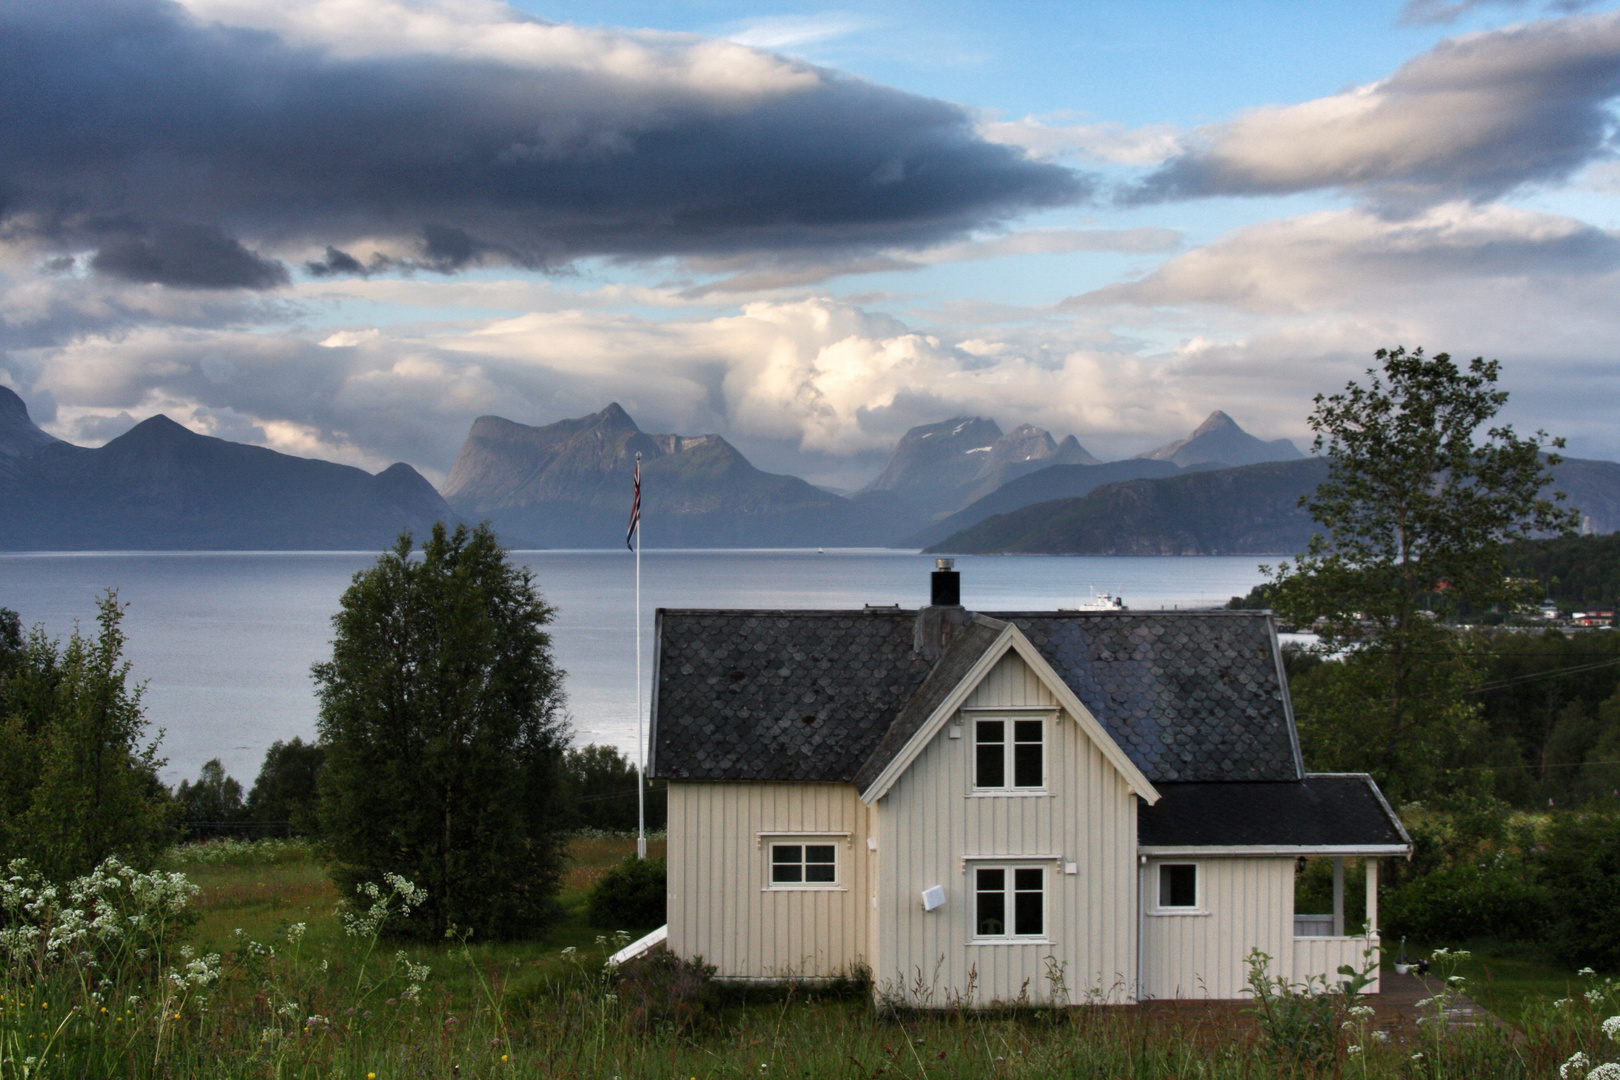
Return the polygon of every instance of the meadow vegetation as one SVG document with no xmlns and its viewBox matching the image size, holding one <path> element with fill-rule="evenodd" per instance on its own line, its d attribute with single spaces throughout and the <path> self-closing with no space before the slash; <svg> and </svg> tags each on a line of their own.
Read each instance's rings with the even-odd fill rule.
<svg viewBox="0 0 1620 1080">
<path fill-rule="evenodd" d="M 300 841 L 221 841 L 180 846 L 152 873 L 115 865 L 61 890 L 14 871 L 0 889 L 7 914 L 0 996 L 0 1078 L 89 1077 L 530 1077 L 631 1078 L 804 1076 L 845 1078 L 1046 1077 L 1461 1077 L 1552 1078 L 1578 1053 L 1587 1063 L 1562 1073 L 1570 1080 L 1620 1056 L 1604 1022 L 1620 1011 L 1620 987 L 1591 975 L 1568 975 L 1557 996 L 1527 994 L 1513 1026 L 1461 1025 L 1448 1017 L 1444 997 L 1427 1006 L 1428 1023 L 1386 1030 L 1363 1003 L 1339 993 L 1307 995 L 1276 981 L 1257 957 L 1254 1001 L 1245 1009 L 1130 1009 L 1096 1003 L 1058 1012 L 1030 1006 L 926 1013 L 884 1007 L 858 979 L 834 988 L 795 986 L 751 994 L 715 985 L 700 963 L 682 963 L 665 954 L 610 970 L 606 955 L 644 928 L 591 924 L 588 889 L 634 848 L 631 836 L 594 833 L 570 841 L 560 918 L 538 941 L 496 944 L 458 936 L 432 945 L 391 939 L 388 925 L 421 899 L 414 885 L 394 879 L 372 893 L 340 897 L 318 850 Z M 1437 981 L 1469 988 L 1490 959 L 1443 953 Z"/>
</svg>

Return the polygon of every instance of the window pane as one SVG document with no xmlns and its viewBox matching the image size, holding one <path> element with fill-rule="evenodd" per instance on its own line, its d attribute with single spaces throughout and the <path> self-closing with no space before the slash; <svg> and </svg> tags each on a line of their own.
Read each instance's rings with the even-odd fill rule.
<svg viewBox="0 0 1620 1080">
<path fill-rule="evenodd" d="M 774 845 L 772 849 L 772 857 L 774 863 L 798 863 L 802 861 L 802 850 L 800 845 Z"/>
<path fill-rule="evenodd" d="M 1020 868 L 1015 870 L 1015 890 L 1020 891 L 1041 891 L 1043 884 L 1043 870 L 1039 868 Z"/>
<path fill-rule="evenodd" d="M 1003 746 L 999 744 L 985 745 L 981 744 L 977 747 L 975 785 L 982 788 L 1005 787 L 1005 767 Z"/>
<path fill-rule="evenodd" d="M 981 720 L 976 723 L 976 741 L 981 744 L 988 743 L 1000 744 L 1005 742 L 1005 723 L 1001 721 L 995 721 Z"/>
<path fill-rule="evenodd" d="M 1160 906 L 1194 908 L 1197 902 L 1197 889 L 1196 864 L 1165 864 L 1161 866 L 1160 883 Z"/>
<path fill-rule="evenodd" d="M 774 863 L 772 869 L 772 882 L 798 883 L 802 881 L 802 865 L 795 863 L 790 864 L 780 863 Z"/>
<path fill-rule="evenodd" d="M 1021 890 L 1015 893 L 1015 933 L 1019 935 L 1039 935 L 1043 933 L 1043 894 L 1039 891 L 1027 892 Z"/>
<path fill-rule="evenodd" d="M 1042 746 L 1038 743 L 1033 744 L 1019 743 L 1014 746 L 1014 787 L 1036 788 L 1043 786 L 1044 776 L 1042 757 Z"/>
<path fill-rule="evenodd" d="M 805 878 L 807 882 L 830 883 L 835 881 L 836 875 L 835 849 L 833 845 L 808 845 L 806 849 L 806 874 Z"/>
<path fill-rule="evenodd" d="M 1029 742 L 1040 743 L 1043 738 L 1043 722 L 1038 720 L 1021 720 L 1014 723 L 1014 733 L 1015 742 L 1025 743 Z"/>
<path fill-rule="evenodd" d="M 1006 934 L 1006 896 L 1002 890 L 1003 876 L 1001 871 L 981 871 L 979 873 L 979 890 L 977 894 L 976 931 L 979 936 L 1002 936 Z"/>
</svg>

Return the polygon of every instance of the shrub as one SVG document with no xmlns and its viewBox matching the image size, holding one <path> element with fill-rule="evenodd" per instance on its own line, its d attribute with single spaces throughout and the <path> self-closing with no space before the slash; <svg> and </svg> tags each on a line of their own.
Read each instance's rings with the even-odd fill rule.
<svg viewBox="0 0 1620 1080">
<path fill-rule="evenodd" d="M 712 980 L 715 969 L 700 958 L 683 959 L 662 948 L 656 948 L 621 965 L 614 975 L 614 985 L 624 1017 L 635 1030 L 648 1031 L 667 1024 L 682 1032 L 713 1020 L 720 1006 L 720 996 Z"/>
<path fill-rule="evenodd" d="M 318 848 L 309 841 L 300 839 L 249 839 L 221 838 L 183 843 L 170 848 L 162 859 L 163 865 L 171 869 L 181 869 L 209 866 L 254 866 L 296 863 L 314 860 L 320 857 Z"/>
<path fill-rule="evenodd" d="M 1545 849 L 1540 858 L 1543 878 L 1552 907 L 1550 938 L 1555 951 L 1566 960 L 1611 970 L 1620 964 L 1620 921 L 1614 918 L 1614 898 L 1620 894 L 1620 815 L 1610 812 L 1587 812 L 1556 816 L 1546 834 Z"/>
<path fill-rule="evenodd" d="M 1403 935 L 1427 942 L 1465 941 L 1476 938 L 1492 938 L 1505 941 L 1535 941 L 1541 937 L 1550 915 L 1548 894 L 1520 858 L 1505 852 L 1440 868 L 1407 879 L 1385 895 L 1382 912 L 1386 936 Z"/>
<path fill-rule="evenodd" d="M 666 919 L 666 900 L 667 878 L 666 861 L 661 858 L 639 859 L 632 855 L 608 871 L 592 888 L 588 902 L 589 917 L 593 925 L 605 929 L 650 929 L 662 925 Z"/>
</svg>

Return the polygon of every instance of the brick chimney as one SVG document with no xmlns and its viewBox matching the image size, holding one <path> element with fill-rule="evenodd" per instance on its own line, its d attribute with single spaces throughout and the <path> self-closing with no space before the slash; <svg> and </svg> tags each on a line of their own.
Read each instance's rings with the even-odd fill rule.
<svg viewBox="0 0 1620 1080">
<path fill-rule="evenodd" d="M 968 615 L 960 602 L 960 575 L 954 568 L 954 559 L 938 558 L 931 576 L 930 585 L 930 604 L 919 609 L 914 627 L 914 650 L 929 659 L 936 659 L 944 652 L 966 621 Z"/>
</svg>

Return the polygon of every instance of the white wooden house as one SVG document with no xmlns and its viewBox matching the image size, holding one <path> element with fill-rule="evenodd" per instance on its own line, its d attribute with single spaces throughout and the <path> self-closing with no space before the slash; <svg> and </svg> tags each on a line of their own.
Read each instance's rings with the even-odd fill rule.
<svg viewBox="0 0 1620 1080">
<path fill-rule="evenodd" d="M 1369 777 L 1304 772 L 1275 629 L 1269 613 L 1088 611 L 975 614 L 960 607 L 958 575 L 945 564 L 933 576 L 933 603 L 919 610 L 659 611 L 650 773 L 669 782 L 667 946 L 681 956 L 701 956 L 728 979 L 822 978 L 869 967 L 878 990 L 924 1006 L 993 1001 L 1241 997 L 1251 947 L 1273 957 L 1272 971 L 1297 981 L 1364 964 L 1363 951 L 1376 948 L 1376 859 L 1410 854 L 1410 839 Z M 1335 916 L 1295 913 L 1296 860 L 1317 855 L 1366 860 L 1368 926 L 1344 926 L 1342 874 L 1336 875 Z"/>
</svg>

